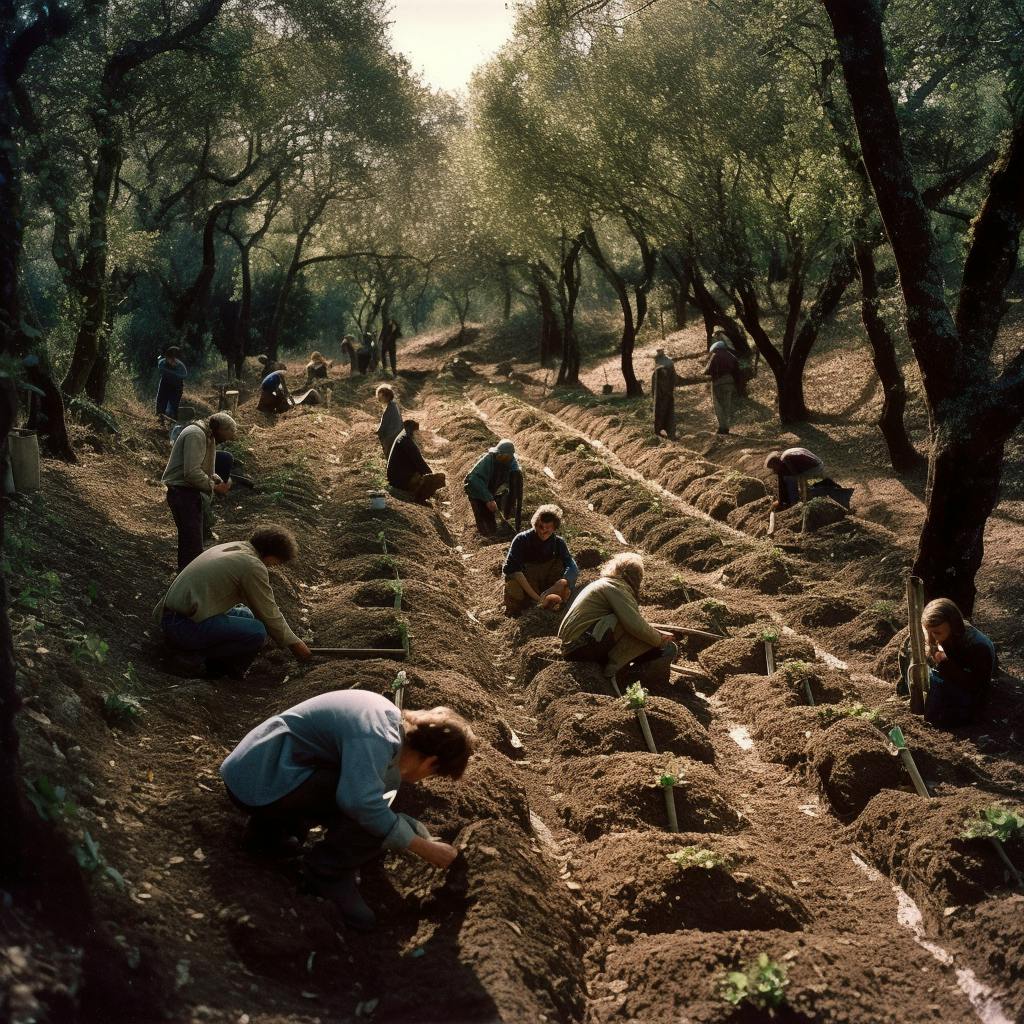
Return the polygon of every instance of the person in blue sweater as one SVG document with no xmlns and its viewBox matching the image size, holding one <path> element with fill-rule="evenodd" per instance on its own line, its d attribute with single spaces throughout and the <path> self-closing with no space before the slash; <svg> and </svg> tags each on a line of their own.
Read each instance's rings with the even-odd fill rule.
<svg viewBox="0 0 1024 1024">
<path fill-rule="evenodd" d="M 464 491 L 469 499 L 478 531 L 485 537 L 492 537 L 498 530 L 496 515 L 500 512 L 505 520 L 514 515 L 514 533 L 520 530 L 523 489 L 523 475 L 515 455 L 514 441 L 507 439 L 502 439 L 479 458 L 464 480 Z"/>
<path fill-rule="evenodd" d="M 931 601 L 923 610 L 921 624 L 927 638 L 927 654 L 932 666 L 929 676 L 929 686 L 924 715 L 926 721 L 939 728 L 952 728 L 973 723 L 982 711 L 987 700 L 996 661 L 995 647 L 990 638 L 965 620 L 957 605 L 950 599 L 943 598 Z"/>
<path fill-rule="evenodd" d="M 249 816 L 245 843 L 252 854 L 281 859 L 299 854 L 311 825 L 324 825 L 325 835 L 303 857 L 307 879 L 316 892 L 334 901 L 346 923 L 355 928 L 370 929 L 376 925 L 376 917 L 359 892 L 357 868 L 387 850 L 408 851 L 435 867 L 448 868 L 459 854 L 454 846 L 433 838 L 421 822 L 392 810 L 390 796 L 403 783 L 416 783 L 433 776 L 461 780 L 478 741 L 464 718 L 447 707 L 402 712 L 385 696 L 357 689 L 322 693 L 269 718 L 248 733 L 222 763 L 220 770 L 230 800 Z"/>
<path fill-rule="evenodd" d="M 511 544 L 503 566 L 505 615 L 515 618 L 535 603 L 549 610 L 558 610 L 569 603 L 580 572 L 564 540 L 557 532 L 561 527 L 562 510 L 552 503 L 538 507 L 531 520 L 531 528 L 516 535 Z"/>
<path fill-rule="evenodd" d="M 261 389 L 257 409 L 265 412 L 280 413 L 288 410 L 293 404 L 284 374 L 287 367 L 282 363 L 267 362 L 268 371 L 261 382 Z"/>
<path fill-rule="evenodd" d="M 158 360 L 158 368 L 160 376 L 156 401 L 156 410 L 158 417 L 166 416 L 176 421 L 183 392 L 185 378 L 187 377 L 187 368 L 180 358 L 181 352 L 177 346 L 169 346 Z"/>
</svg>

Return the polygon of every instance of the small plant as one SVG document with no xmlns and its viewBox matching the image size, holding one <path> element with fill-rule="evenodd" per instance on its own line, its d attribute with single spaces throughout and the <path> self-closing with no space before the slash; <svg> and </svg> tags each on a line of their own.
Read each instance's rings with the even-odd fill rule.
<svg viewBox="0 0 1024 1024">
<path fill-rule="evenodd" d="M 97 843 L 86 829 L 83 834 L 82 841 L 74 846 L 73 851 L 77 862 L 82 870 L 92 873 L 101 868 L 103 872 L 115 882 L 119 888 L 125 888 L 125 880 L 121 873 L 107 863 Z"/>
<path fill-rule="evenodd" d="M 719 867 L 727 866 L 727 859 L 714 851 L 697 845 L 687 845 L 667 855 L 667 859 L 676 866 L 682 869 L 691 868 L 698 868 L 708 870 L 712 870 Z"/>
<path fill-rule="evenodd" d="M 877 600 L 870 606 L 869 610 L 884 620 L 892 622 L 898 619 L 900 612 L 900 608 L 896 602 L 889 600 Z"/>
<path fill-rule="evenodd" d="M 89 580 L 83 595 L 86 605 L 90 606 L 96 602 L 100 595 L 99 583 L 95 580 Z"/>
<path fill-rule="evenodd" d="M 645 706 L 648 694 L 640 682 L 635 682 L 627 687 L 623 698 L 629 708 L 635 711 L 643 710 Z"/>
<path fill-rule="evenodd" d="M 733 1006 L 746 1002 L 759 1009 L 773 1009 L 781 1006 L 785 999 L 785 988 L 789 983 L 785 966 L 770 959 L 767 954 L 761 953 L 745 970 L 728 972 L 722 987 L 722 997 Z"/>
<path fill-rule="evenodd" d="M 390 686 L 392 693 L 397 693 L 408 685 L 408 678 L 405 670 L 399 670 Z"/>
<path fill-rule="evenodd" d="M 94 634 L 81 634 L 69 638 L 73 660 L 78 664 L 87 665 L 101 665 L 106 661 L 109 651 L 109 645 L 101 638 Z"/>
<path fill-rule="evenodd" d="M 783 564 L 783 553 L 781 549 L 773 545 L 767 545 L 762 554 L 763 559 L 770 564 L 777 566 Z"/>
<path fill-rule="evenodd" d="M 45 775 L 26 781 L 26 797 L 36 810 L 42 820 L 52 822 L 65 820 L 77 814 L 77 806 L 67 795 L 65 787 L 54 785 Z"/>
<path fill-rule="evenodd" d="M 682 769 L 667 770 L 656 776 L 657 783 L 660 787 L 665 788 L 680 787 L 685 785 L 685 775 Z"/>
<path fill-rule="evenodd" d="M 60 577 L 55 571 L 51 570 L 41 574 L 30 574 L 14 599 L 13 604 L 17 607 L 32 611 L 38 610 L 41 601 L 53 599 L 61 589 Z"/>
<path fill-rule="evenodd" d="M 103 696 L 103 703 L 104 715 L 109 722 L 122 723 L 129 723 L 138 720 L 144 713 L 141 699 L 130 692 L 138 683 L 133 664 L 129 664 L 127 669 L 121 677 L 124 681 L 117 681 Z"/>
<path fill-rule="evenodd" d="M 407 623 L 399 621 L 397 629 L 400 645 L 402 648 L 408 652 L 410 643 L 410 636 Z"/>
<path fill-rule="evenodd" d="M 788 683 L 793 684 L 800 684 L 815 677 L 815 669 L 813 664 L 800 660 L 788 660 L 783 662 L 779 669 Z"/>
<path fill-rule="evenodd" d="M 714 599 L 708 598 L 701 601 L 699 606 L 701 611 L 708 616 L 720 615 L 728 613 L 728 608 L 724 603 Z"/>
<path fill-rule="evenodd" d="M 865 706 L 864 704 L 858 702 L 851 705 L 826 705 L 820 706 L 815 709 L 818 716 L 825 726 L 842 718 L 860 718 L 877 725 L 883 720 L 878 712 Z"/>
<path fill-rule="evenodd" d="M 968 820 L 964 829 L 960 834 L 961 839 L 994 838 L 1004 843 L 1018 836 L 1024 836 L 1024 809 L 1010 810 L 999 805 L 993 804 L 979 811 L 976 817 Z"/>
<path fill-rule="evenodd" d="M 769 627 L 762 631 L 761 638 L 764 643 L 776 644 L 779 639 L 779 633 L 777 629 Z"/>
<path fill-rule="evenodd" d="M 380 544 L 384 554 L 388 553 L 386 534 L 384 530 L 380 530 L 377 535 L 377 539 Z"/>
</svg>

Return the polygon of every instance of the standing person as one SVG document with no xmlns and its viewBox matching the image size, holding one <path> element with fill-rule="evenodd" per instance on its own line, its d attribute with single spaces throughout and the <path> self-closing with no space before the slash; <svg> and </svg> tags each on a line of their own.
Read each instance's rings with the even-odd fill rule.
<svg viewBox="0 0 1024 1024">
<path fill-rule="evenodd" d="M 675 440 L 676 418 L 674 408 L 674 398 L 677 381 L 673 360 L 665 352 L 664 348 L 660 347 L 656 350 L 655 365 L 651 382 L 651 391 L 654 403 L 654 435 L 659 436 L 663 433 L 671 440 Z"/>
<path fill-rule="evenodd" d="M 932 665 L 929 675 L 929 688 L 924 711 L 925 720 L 938 728 L 953 728 L 976 721 L 987 701 L 996 661 L 995 647 L 990 638 L 964 619 L 958 607 L 951 599 L 932 600 L 922 611 L 921 624 L 927 638 L 927 656 Z"/>
<path fill-rule="evenodd" d="M 219 768 L 230 800 L 249 815 L 245 844 L 254 854 L 282 858 L 299 854 L 311 824 L 324 825 L 324 837 L 303 857 L 307 878 L 318 893 L 332 900 L 348 926 L 369 931 L 377 919 L 359 891 L 357 869 L 387 850 L 408 851 L 435 867 L 448 868 L 458 855 L 456 847 L 432 838 L 426 828 L 410 816 L 392 811 L 386 793 L 433 776 L 461 780 L 478 741 L 464 718 L 446 707 L 404 712 L 382 695 L 355 689 L 321 693 L 267 720 L 248 733 Z"/>
<path fill-rule="evenodd" d="M 357 365 L 358 371 L 361 375 L 365 375 L 370 367 L 371 360 L 374 352 L 374 343 L 372 333 L 366 330 L 362 335 L 360 346 L 357 351 Z"/>
<path fill-rule="evenodd" d="M 349 361 L 350 371 L 350 376 L 355 376 L 358 369 L 358 355 L 354 337 L 346 333 L 341 343 L 341 350 L 347 357 Z"/>
<path fill-rule="evenodd" d="M 187 375 L 187 368 L 180 358 L 181 350 L 176 346 L 168 346 L 158 361 L 158 368 L 160 376 L 156 401 L 157 417 L 167 415 L 170 419 L 177 420 L 179 407 L 183 393 L 184 382 Z"/>
<path fill-rule="evenodd" d="M 555 504 L 544 504 L 537 509 L 531 520 L 531 528 L 516 535 L 511 544 L 503 566 L 505 614 L 515 618 L 532 605 L 539 604 L 550 610 L 556 610 L 569 603 L 580 571 L 564 540 L 558 533 L 562 519 L 562 510 Z"/>
<path fill-rule="evenodd" d="M 308 661 L 312 656 L 307 645 L 294 634 L 278 607 L 270 581 L 268 567 L 286 564 L 297 557 L 298 545 L 293 534 L 281 526 L 269 525 L 257 528 L 247 542 L 229 542 L 208 549 L 181 571 L 153 612 L 168 645 L 174 650 L 202 658 L 207 675 L 242 678 L 270 635 L 281 646 L 288 647 L 299 661 Z"/>
<path fill-rule="evenodd" d="M 286 411 L 291 407 L 292 402 L 284 372 L 287 368 L 285 364 L 268 362 L 267 366 L 269 371 L 262 379 L 258 410 L 266 412 L 279 413 Z"/>
<path fill-rule="evenodd" d="M 514 513 L 515 532 L 520 529 L 523 488 L 523 475 L 515 455 L 514 441 L 502 438 L 498 444 L 490 448 L 474 465 L 464 480 L 464 492 L 469 498 L 478 531 L 488 538 L 497 532 L 496 514 L 500 510 L 506 519 Z"/>
<path fill-rule="evenodd" d="M 167 488 L 166 499 L 177 527 L 177 562 L 179 572 L 203 552 L 204 518 L 203 496 L 228 493 L 231 486 L 230 481 L 224 481 L 214 472 L 217 443 L 233 440 L 237 430 L 235 422 L 227 413 L 219 412 L 212 415 L 206 420 L 199 420 L 183 428 L 174 441 L 162 481 Z"/>
<path fill-rule="evenodd" d="M 703 374 L 711 378 L 713 406 L 718 423 L 718 434 L 729 434 L 732 421 L 733 406 L 737 389 L 740 381 L 740 365 L 724 334 L 719 329 L 713 336 L 715 340 L 709 350 L 710 357 Z"/>
<path fill-rule="evenodd" d="M 404 428 L 392 445 L 387 462 L 387 480 L 392 486 L 411 494 L 415 500 L 426 505 L 434 493 L 446 484 L 446 477 L 444 473 L 433 473 L 424 459 L 418 446 L 419 425 L 417 421 L 409 419 L 404 421 Z"/>
<path fill-rule="evenodd" d="M 644 568 L 640 554 L 627 552 L 616 555 L 602 566 L 600 578 L 584 587 L 560 624 L 558 635 L 562 643 L 563 656 L 569 661 L 594 661 L 603 665 L 605 676 L 625 684 L 641 664 L 657 661 L 670 665 L 679 652 L 670 634 L 662 633 L 646 622 L 638 606 Z"/>
<path fill-rule="evenodd" d="M 824 478 L 825 468 L 821 459 L 806 448 L 796 447 L 780 451 L 773 451 L 765 458 L 764 467 L 777 475 L 778 496 L 772 507 L 776 511 L 787 509 L 799 501 L 806 501 L 807 486 L 810 481 Z"/>
<path fill-rule="evenodd" d="M 397 321 L 393 318 L 388 318 L 381 330 L 380 335 L 381 364 L 382 370 L 386 372 L 386 364 L 390 361 L 392 376 L 397 378 L 396 359 L 396 343 L 402 332 Z"/>
<path fill-rule="evenodd" d="M 310 360 L 306 365 L 306 388 L 315 387 L 317 380 L 327 380 L 329 373 L 329 367 L 333 365 L 333 362 L 328 362 L 320 352 L 315 351 L 311 353 Z"/>
<path fill-rule="evenodd" d="M 400 408 L 392 388 L 381 383 L 375 390 L 375 395 L 382 408 L 381 419 L 376 432 L 381 443 L 385 460 L 389 456 L 391 448 L 404 426 Z"/>
<path fill-rule="evenodd" d="M 380 348 L 378 340 L 370 329 L 365 332 L 364 339 L 369 348 L 369 360 L 368 369 L 370 373 L 375 372 L 380 361 Z"/>
</svg>

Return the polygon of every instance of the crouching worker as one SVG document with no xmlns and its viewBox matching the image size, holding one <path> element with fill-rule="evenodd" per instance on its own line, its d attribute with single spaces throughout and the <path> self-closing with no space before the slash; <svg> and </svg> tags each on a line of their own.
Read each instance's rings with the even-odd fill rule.
<svg viewBox="0 0 1024 1024">
<path fill-rule="evenodd" d="M 939 728 L 953 728 L 974 722 L 986 703 L 996 662 L 995 648 L 990 638 L 964 619 L 957 605 L 950 599 L 936 599 L 924 607 L 921 621 L 927 640 L 927 656 L 933 667 L 929 674 L 929 687 L 924 714 L 926 721 Z"/>
<path fill-rule="evenodd" d="M 395 440 L 391 448 L 387 463 L 387 480 L 393 487 L 411 494 L 416 501 L 426 505 L 436 491 L 445 486 L 446 478 L 444 473 L 433 473 L 421 454 L 417 443 L 419 430 L 419 425 L 417 421 L 410 419 L 404 421 L 404 428 Z"/>
<path fill-rule="evenodd" d="M 549 610 L 557 610 L 568 604 L 579 575 L 579 570 L 564 540 L 558 533 L 561 524 L 562 510 L 552 503 L 540 506 L 531 519 L 532 528 L 516 535 L 511 544 L 503 566 L 505 614 L 515 618 L 535 603 Z"/>
<path fill-rule="evenodd" d="M 153 612 L 169 647 L 185 656 L 189 668 L 199 668 L 201 658 L 206 675 L 242 678 L 270 635 L 279 645 L 288 647 L 300 662 L 312 658 L 308 646 L 293 633 L 277 605 L 270 581 L 268 567 L 290 563 L 299 553 L 294 534 L 280 526 L 270 525 L 257 528 L 248 542 L 227 542 L 207 549 L 181 571 Z"/>
<path fill-rule="evenodd" d="M 785 510 L 800 501 L 807 502 L 809 481 L 822 479 L 826 473 L 821 459 L 805 448 L 796 447 L 772 452 L 765 458 L 764 467 L 777 475 L 778 496 L 772 507 L 776 510 Z"/>
<path fill-rule="evenodd" d="M 594 661 L 603 665 L 606 678 L 616 678 L 620 684 L 637 677 L 639 666 L 656 661 L 664 661 L 667 667 L 677 656 L 678 650 L 670 634 L 662 633 L 646 622 L 639 609 L 639 597 L 644 568 L 641 556 L 635 553 L 620 553 L 602 565 L 600 578 L 584 587 L 560 624 L 558 635 L 562 643 L 563 656 L 569 661 Z"/>
<path fill-rule="evenodd" d="M 506 521 L 514 515 L 515 533 L 520 530 L 523 489 L 523 475 L 515 455 L 514 441 L 503 438 L 477 461 L 464 480 L 464 490 L 470 501 L 478 531 L 488 538 L 497 532 L 496 514 L 500 512 Z"/>
<path fill-rule="evenodd" d="M 477 743 L 474 733 L 464 718 L 444 706 L 422 711 L 400 711 L 388 698 L 369 692 L 346 690 L 320 694 L 270 718 L 251 731 L 223 762 L 220 770 L 231 801 L 250 815 L 245 842 L 252 853 L 283 858 L 299 853 L 311 825 L 324 825 L 325 836 L 304 855 L 306 875 L 314 890 L 333 901 L 348 925 L 367 930 L 376 924 L 375 915 L 359 893 L 357 868 L 387 850 L 406 850 L 435 867 L 447 868 L 459 854 L 454 846 L 431 838 L 425 826 L 405 814 L 394 813 L 386 796 L 403 782 L 416 783 L 434 775 L 460 780 Z"/>
<path fill-rule="evenodd" d="M 286 369 L 285 363 L 267 363 L 268 372 L 261 381 L 259 401 L 257 407 L 259 411 L 271 413 L 282 413 L 290 409 L 293 403 L 284 373 Z"/>
</svg>

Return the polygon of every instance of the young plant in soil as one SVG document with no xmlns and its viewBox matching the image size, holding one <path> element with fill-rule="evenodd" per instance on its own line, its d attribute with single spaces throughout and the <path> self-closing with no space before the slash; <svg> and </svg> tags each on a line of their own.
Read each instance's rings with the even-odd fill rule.
<svg viewBox="0 0 1024 1024">
<path fill-rule="evenodd" d="M 851 705 L 826 705 L 817 707 L 816 712 L 822 724 L 826 726 L 842 718 L 861 718 L 873 724 L 880 726 L 883 721 L 882 716 L 877 712 L 858 702 Z"/>
<path fill-rule="evenodd" d="M 137 683 L 134 666 L 130 664 L 122 676 L 103 696 L 103 713 L 108 722 L 115 724 L 126 724 L 136 722 L 144 713 L 142 699 L 129 692 Z"/>
<path fill-rule="evenodd" d="M 975 818 L 969 819 L 960 837 L 964 839 L 989 839 L 1018 890 L 1024 891 L 1024 878 L 1010 859 L 1004 848 L 1004 843 L 1016 838 L 1024 838 L 1024 809 L 1011 810 L 994 804 L 980 810 Z"/>
<path fill-rule="evenodd" d="M 700 601 L 700 609 L 703 614 L 719 634 L 724 637 L 729 635 L 722 622 L 722 617 L 729 612 L 726 604 L 711 598 Z"/>
<path fill-rule="evenodd" d="M 667 855 L 667 859 L 680 869 L 695 868 L 710 870 L 729 867 L 729 860 L 710 849 L 696 845 L 687 845 Z"/>
<path fill-rule="evenodd" d="M 69 642 L 71 649 L 72 658 L 77 664 L 95 666 L 102 665 L 106 660 L 109 650 L 109 645 L 96 634 L 83 634 L 70 637 Z"/>
<path fill-rule="evenodd" d="M 809 705 L 814 707 L 815 703 L 810 683 L 815 676 L 815 670 L 813 664 L 800 660 L 786 660 L 779 668 L 788 684 L 798 688 L 802 686 Z"/>
<path fill-rule="evenodd" d="M 772 960 L 766 953 L 760 953 L 754 962 L 748 965 L 745 971 L 728 972 L 722 986 L 721 994 L 726 1001 L 735 1006 L 746 1003 L 760 1009 L 772 1010 L 782 1005 L 785 1000 L 785 989 L 789 983 L 785 966 Z"/>
<path fill-rule="evenodd" d="M 679 833 L 678 820 L 674 796 L 674 788 L 684 784 L 685 780 L 681 772 L 667 771 L 657 777 L 658 785 L 662 788 L 665 800 L 670 832 Z"/>
</svg>

